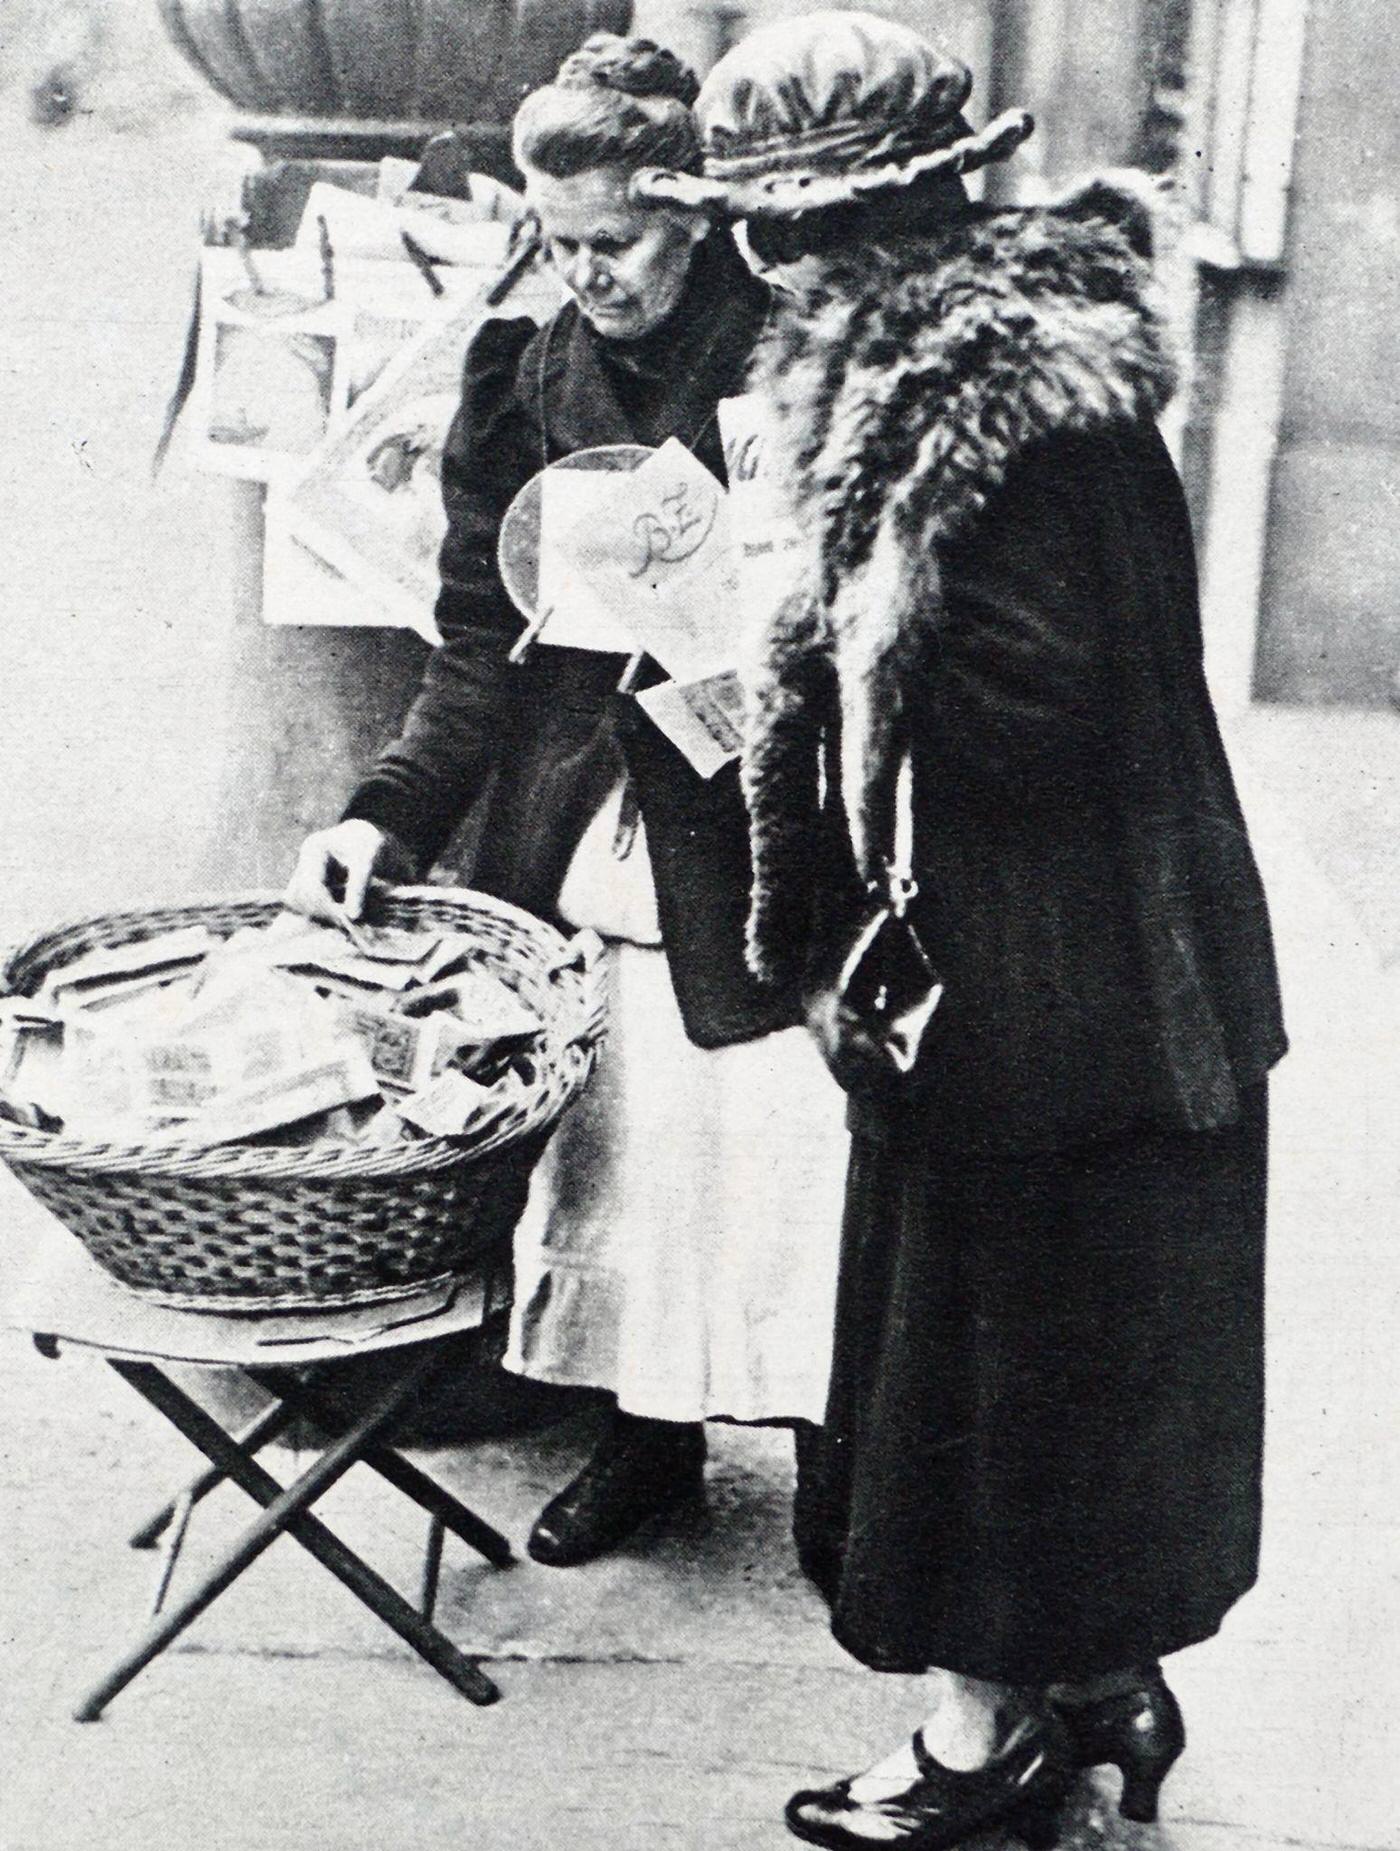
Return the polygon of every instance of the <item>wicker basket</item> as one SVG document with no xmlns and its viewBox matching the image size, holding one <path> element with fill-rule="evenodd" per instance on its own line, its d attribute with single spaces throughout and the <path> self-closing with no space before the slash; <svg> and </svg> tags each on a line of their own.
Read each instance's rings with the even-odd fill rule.
<svg viewBox="0 0 1400 1851">
<path fill-rule="evenodd" d="M 605 1019 L 596 939 L 587 934 L 572 942 L 524 911 L 474 892 L 422 886 L 395 890 L 375 906 L 375 923 L 463 932 L 479 946 L 480 968 L 504 980 L 546 1025 L 542 1052 L 531 1084 L 494 1095 L 458 1139 L 422 1138 L 390 1148 L 227 1146 L 195 1152 L 104 1144 L 0 1122 L 0 1156 L 24 1185 L 83 1241 L 95 1259 L 136 1293 L 167 1306 L 248 1312 L 344 1306 L 408 1296 L 450 1279 L 510 1232 L 548 1130 L 589 1079 Z M 51 931 L 11 952 L 0 968 L 0 992 L 31 993 L 49 969 L 96 947 L 111 947 L 202 924 L 218 935 L 265 924 L 280 910 L 276 896 L 254 895 L 92 918 Z"/>
</svg>

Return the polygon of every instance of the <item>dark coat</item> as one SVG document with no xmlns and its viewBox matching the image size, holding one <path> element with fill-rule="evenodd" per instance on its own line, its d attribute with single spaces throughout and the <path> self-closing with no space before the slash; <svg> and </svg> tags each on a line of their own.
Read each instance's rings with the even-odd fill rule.
<svg viewBox="0 0 1400 1851">
<path fill-rule="evenodd" d="M 1096 197 L 1066 212 L 980 213 L 936 235 L 861 255 L 861 269 L 783 319 L 763 364 L 803 490 L 813 555 L 803 595 L 773 628 L 746 769 L 759 877 L 755 946 L 770 973 L 806 962 L 850 925 L 829 870 L 817 891 L 808 873 L 842 854 L 848 895 L 856 877 L 847 831 L 885 851 L 890 773 L 903 748 L 914 766 L 916 925 L 948 985 L 912 1081 L 890 1097 L 854 1101 L 853 1126 L 871 1137 L 957 1138 L 1020 1151 L 1057 1148 L 1149 1123 L 1208 1130 L 1237 1122 L 1240 1098 L 1285 1049 L 1266 906 L 1206 688 L 1191 534 L 1179 481 L 1152 419 L 1171 385 L 1139 250 Z M 822 745 L 854 718 L 871 746 L 859 769 L 826 779 L 823 811 L 813 767 Z"/>
<path fill-rule="evenodd" d="M 951 1126 L 1021 1149 L 1062 1146 L 1149 1121 L 1202 1130 L 1236 1122 L 1240 1092 L 1261 1079 L 1285 1048 L 1265 901 L 1204 679 L 1190 529 L 1179 481 L 1161 438 L 1150 424 L 1046 440 L 1018 461 L 980 519 L 942 555 L 945 623 L 917 663 L 910 706 L 915 795 L 915 922 L 948 981 L 908 1102 L 858 1112 L 861 1128 Z"/>
<path fill-rule="evenodd" d="M 501 583 L 495 556 L 500 521 L 517 491 L 546 463 L 587 447 L 628 442 L 658 445 L 674 434 L 724 481 L 715 406 L 742 389 L 751 352 L 768 314 L 769 292 L 746 268 L 727 234 L 713 234 L 699 248 L 682 301 L 664 325 L 638 343 L 611 343 L 594 334 L 570 303 L 540 332 L 525 320 L 487 323 L 467 354 L 462 401 L 444 450 L 443 485 L 449 524 L 436 617 L 443 638 L 403 728 L 355 794 L 345 814 L 368 819 L 397 836 L 420 866 L 430 866 L 471 806 L 486 793 L 473 885 L 549 918 L 580 837 L 625 763 L 637 794 L 654 874 L 662 937 L 687 1034 L 706 1047 L 751 1038 L 797 1019 L 792 997 L 756 981 L 744 964 L 743 937 L 751 877 L 747 825 L 735 766 L 703 781 L 617 685 L 626 661 L 619 655 L 540 645 L 517 667 L 506 659 L 523 626 Z"/>
</svg>

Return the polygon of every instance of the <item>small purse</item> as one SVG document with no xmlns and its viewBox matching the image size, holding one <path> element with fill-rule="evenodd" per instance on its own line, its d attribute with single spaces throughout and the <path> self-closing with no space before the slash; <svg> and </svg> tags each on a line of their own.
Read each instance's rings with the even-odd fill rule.
<svg viewBox="0 0 1400 1851">
<path fill-rule="evenodd" d="M 887 1090 L 913 1073 L 930 1023 L 944 992 L 944 983 L 929 958 L 907 910 L 919 891 L 912 875 L 912 799 L 910 767 L 906 759 L 899 777 L 894 853 L 883 882 L 870 883 L 869 908 L 836 962 L 833 975 L 815 991 L 808 1006 L 808 1024 L 833 1075 L 847 1091 Z"/>
</svg>

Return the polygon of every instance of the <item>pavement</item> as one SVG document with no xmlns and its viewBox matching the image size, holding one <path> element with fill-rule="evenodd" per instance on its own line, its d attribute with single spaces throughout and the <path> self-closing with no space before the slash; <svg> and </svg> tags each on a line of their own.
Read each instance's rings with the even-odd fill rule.
<svg viewBox="0 0 1400 1851">
<path fill-rule="evenodd" d="M 93 1726 L 69 1721 L 70 1704 L 141 1623 L 152 1563 L 123 1542 L 154 1497 L 188 1472 L 186 1448 L 97 1360 L 69 1351 L 55 1365 L 13 1333 L 0 1340 L 6 1576 L 0 1586 L 0 1722 L 9 1770 L 0 1815 L 4 1851 L 142 1851 L 153 1839 L 194 1851 L 406 1851 L 426 1842 L 493 1851 L 567 1843 L 576 1851 L 669 1846 L 705 1851 L 782 1845 L 781 1806 L 791 1788 L 852 1770 L 899 1738 L 921 1714 L 918 1680 L 871 1675 L 840 1653 L 794 1563 L 787 1534 L 791 1444 L 783 1433 L 712 1426 L 708 1513 L 663 1526 L 607 1560 L 565 1572 L 523 1561 L 502 1575 L 449 1542 L 438 1618 L 453 1640 L 484 1659 L 505 1698 L 487 1711 L 464 1704 L 290 1542 L 281 1541 Z M 1215 1640 L 1172 1661 L 1192 1740 L 1166 1790 L 1159 1828 L 1125 1826 L 1111 1809 L 1111 1776 L 1078 1795 L 1066 1845 L 1192 1851 L 1377 1851 L 1400 1844 L 1394 1729 L 1400 1706 L 1400 1513 L 1396 1487 L 1400 1276 L 1394 1237 L 1400 1088 L 1400 965 L 1385 862 L 1400 788 L 1400 724 L 1388 717 L 1251 712 L 1230 729 L 1237 768 L 1275 910 L 1294 1050 L 1275 1077 L 1267 1520 L 1261 1580 Z M 535 1436 L 434 1449 L 424 1462 L 516 1539 L 589 1445 L 587 1410 Z M 365 1472 L 341 1484 L 323 1507 L 333 1525 L 405 1592 L 415 1589 L 424 1534 L 418 1515 Z M 200 1510 L 187 1548 L 202 1560 L 247 1517 L 237 1493 L 222 1491 Z M 13 1191 L 0 1198 L 10 1215 L 34 1215 Z M 272 1449 L 273 1469 L 294 1469 L 292 1455 Z"/>
</svg>

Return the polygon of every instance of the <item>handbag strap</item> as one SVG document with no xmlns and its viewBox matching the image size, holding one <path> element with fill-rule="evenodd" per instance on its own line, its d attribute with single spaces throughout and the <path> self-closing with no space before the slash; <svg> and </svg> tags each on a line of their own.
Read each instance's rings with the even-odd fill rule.
<svg viewBox="0 0 1400 1851">
<path fill-rule="evenodd" d="M 910 903 L 918 896 L 918 885 L 913 873 L 914 828 L 913 813 L 913 774 L 911 756 L 906 752 L 902 757 L 897 777 L 895 799 L 894 834 L 892 853 L 886 867 L 887 889 L 887 903 L 893 917 L 903 919 Z"/>
</svg>

